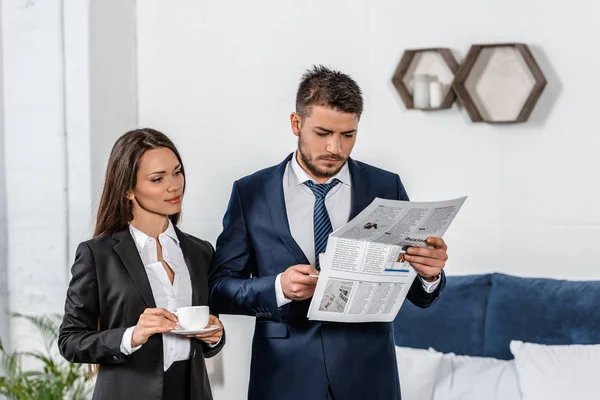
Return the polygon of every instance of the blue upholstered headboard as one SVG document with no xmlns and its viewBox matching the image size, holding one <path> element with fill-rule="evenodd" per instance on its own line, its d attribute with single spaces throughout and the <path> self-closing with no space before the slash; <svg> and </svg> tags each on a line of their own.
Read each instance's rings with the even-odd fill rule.
<svg viewBox="0 0 600 400">
<path fill-rule="evenodd" d="M 463 355 L 494 357 L 504 359 L 512 358 L 509 348 L 510 340 L 518 340 L 546 344 L 600 344 L 600 281 L 570 281 L 539 278 L 524 278 L 501 274 L 487 274 L 483 275 L 448 276 L 446 288 L 440 299 L 428 309 L 421 309 L 406 300 L 394 322 L 396 345 L 417 348 L 433 348 L 441 352 L 452 352 Z"/>
</svg>

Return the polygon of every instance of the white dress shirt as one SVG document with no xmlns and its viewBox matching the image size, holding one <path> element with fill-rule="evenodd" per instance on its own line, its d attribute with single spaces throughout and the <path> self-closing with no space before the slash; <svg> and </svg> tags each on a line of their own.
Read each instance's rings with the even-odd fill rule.
<svg viewBox="0 0 600 400">
<path fill-rule="evenodd" d="M 181 250 L 179 240 L 169 218 L 167 229 L 162 233 L 158 237 L 162 250 L 163 259 L 175 273 L 172 285 L 162 262 L 158 260 L 157 245 L 156 240 L 130 225 L 130 232 L 135 242 L 146 271 L 157 308 L 164 308 L 172 312 L 180 307 L 192 306 L 192 288 L 190 275 Z M 173 334 L 162 334 L 163 344 L 163 361 L 165 372 L 174 362 L 190 359 L 190 338 Z M 131 339 L 134 327 L 130 327 L 124 333 L 121 344 L 121 353 L 128 355 L 138 350 L 142 345 L 131 348 Z"/>
<path fill-rule="evenodd" d="M 283 177 L 283 189 L 288 221 L 291 234 L 311 264 L 315 266 L 314 227 L 314 210 L 315 196 L 311 189 L 303 183 L 307 181 L 312 181 L 316 183 L 302 168 L 296 159 L 297 151 L 286 166 Z M 346 163 L 338 173 L 329 179 L 326 184 L 336 179 L 341 181 L 326 194 L 325 203 L 331 221 L 333 232 L 348 222 L 351 210 L 352 184 L 348 163 Z M 292 301 L 284 296 L 280 281 L 282 273 L 276 277 L 275 288 L 278 308 Z M 439 279 L 431 283 L 424 280 L 419 276 L 426 292 L 432 293 L 439 284 Z"/>
</svg>

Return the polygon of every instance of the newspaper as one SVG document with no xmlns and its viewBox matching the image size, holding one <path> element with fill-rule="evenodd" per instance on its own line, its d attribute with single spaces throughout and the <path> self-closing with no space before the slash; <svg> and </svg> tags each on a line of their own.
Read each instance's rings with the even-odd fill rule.
<svg viewBox="0 0 600 400">
<path fill-rule="evenodd" d="M 330 234 L 325 254 L 319 254 L 320 274 L 308 312 L 308 319 L 313 320 L 343 322 L 389 322 L 395 318 L 417 274 L 404 257 L 407 247 L 427 247 L 425 240 L 431 236 L 442 237 L 459 211 L 467 197 L 438 202 L 416 202 L 389 200 L 377 198 L 350 222 Z"/>
</svg>

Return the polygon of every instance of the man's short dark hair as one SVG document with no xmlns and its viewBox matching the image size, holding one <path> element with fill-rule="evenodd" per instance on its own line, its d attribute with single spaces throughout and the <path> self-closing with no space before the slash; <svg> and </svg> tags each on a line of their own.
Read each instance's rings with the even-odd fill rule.
<svg viewBox="0 0 600 400">
<path fill-rule="evenodd" d="M 296 99 L 296 112 L 303 118 L 311 114 L 311 106 L 325 106 L 344 113 L 351 113 L 356 114 L 359 119 L 363 110 L 363 103 L 362 92 L 359 86 L 350 76 L 339 71 L 333 70 L 321 65 L 315 65 L 304 73 L 298 88 Z"/>
</svg>

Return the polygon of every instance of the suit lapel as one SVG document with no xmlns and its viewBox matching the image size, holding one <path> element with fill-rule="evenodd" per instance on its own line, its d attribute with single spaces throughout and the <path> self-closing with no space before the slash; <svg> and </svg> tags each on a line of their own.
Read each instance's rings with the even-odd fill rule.
<svg viewBox="0 0 600 400">
<path fill-rule="evenodd" d="M 156 308 L 156 304 L 152 292 L 148 277 L 134 241 L 128 229 L 125 229 L 112 235 L 118 242 L 114 247 L 114 248 L 127 270 L 146 305 L 150 308 Z"/>
<path fill-rule="evenodd" d="M 291 235 L 287 214 L 283 189 L 283 176 L 287 165 L 294 153 L 292 153 L 280 164 L 271 172 L 263 176 L 263 181 L 266 199 L 268 207 L 275 229 L 281 240 L 299 264 L 309 264 L 305 255 L 297 243 Z"/>
<path fill-rule="evenodd" d="M 351 220 L 369 205 L 369 204 L 373 199 L 370 195 L 370 181 L 366 176 L 363 167 L 351 158 L 349 158 L 348 162 L 352 183 L 352 196 L 351 211 L 349 220 Z"/>
<path fill-rule="evenodd" d="M 192 306 L 200 305 L 200 288 L 203 287 L 199 282 L 203 279 L 199 276 L 200 268 L 194 268 L 200 261 L 200 255 L 194 252 L 194 247 L 186 235 L 181 232 L 176 226 L 175 228 L 176 233 L 180 241 L 181 250 L 183 254 L 185 262 L 189 272 L 192 288 Z"/>
</svg>

